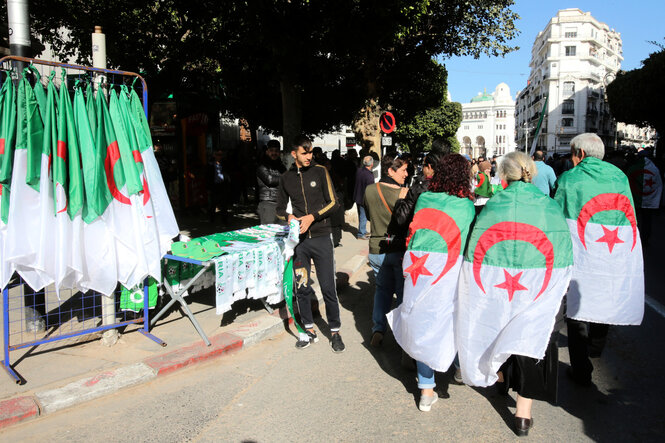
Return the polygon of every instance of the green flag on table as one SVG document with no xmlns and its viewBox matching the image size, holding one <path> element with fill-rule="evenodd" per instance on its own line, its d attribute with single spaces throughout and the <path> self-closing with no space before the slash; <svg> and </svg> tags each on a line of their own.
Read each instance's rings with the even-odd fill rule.
<svg viewBox="0 0 665 443">
<path fill-rule="evenodd" d="M 570 289 L 567 296 L 567 317 L 575 319 L 608 324 L 637 325 L 641 323 L 644 311 L 644 275 L 641 243 L 628 179 L 624 173 L 612 164 L 592 157 L 586 157 L 576 166 L 559 177 L 554 199 L 562 208 L 573 240 L 574 266 Z"/>
<path fill-rule="evenodd" d="M 404 257 L 403 266 L 405 278 L 403 303 L 387 316 L 397 342 L 412 357 L 438 371 L 446 371 L 452 363 L 456 353 L 453 329 L 453 315 L 460 270 L 470 226 L 475 216 L 474 206 L 470 199 L 451 196 L 445 193 L 425 192 L 418 197 L 413 220 L 409 227 L 408 248 Z"/>
<path fill-rule="evenodd" d="M 538 359 L 544 356 L 560 305 L 572 274 L 573 257 L 571 240 L 567 224 L 559 206 L 530 183 L 516 181 L 490 199 L 476 220 L 470 236 L 460 279 L 455 326 L 457 350 L 465 383 L 476 386 L 490 386 L 497 380 L 497 371 L 510 355 L 516 354 Z"/>
</svg>

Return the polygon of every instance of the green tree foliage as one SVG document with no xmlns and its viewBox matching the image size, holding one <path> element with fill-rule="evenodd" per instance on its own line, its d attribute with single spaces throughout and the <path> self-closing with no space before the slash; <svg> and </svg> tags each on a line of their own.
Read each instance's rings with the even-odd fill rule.
<svg viewBox="0 0 665 443">
<path fill-rule="evenodd" d="M 398 126 L 395 132 L 395 137 L 402 148 L 411 152 L 418 152 L 430 150 L 433 139 L 441 137 L 447 139 L 455 152 L 459 152 L 459 144 L 456 139 L 455 134 L 462 120 L 462 108 L 460 103 L 454 102 L 444 102 L 438 107 L 429 109 L 418 114 L 405 123 Z"/>
<path fill-rule="evenodd" d="M 195 91 L 222 96 L 223 106 L 237 116 L 247 118 L 253 126 L 261 126 L 289 137 L 299 132 L 317 133 L 351 120 L 364 105 L 373 101 L 399 111 L 401 119 L 408 119 L 441 103 L 442 90 L 436 83 L 443 70 L 430 62 L 436 56 L 469 55 L 502 55 L 514 49 L 508 43 L 517 33 L 514 23 L 518 16 L 510 10 L 513 0 L 287 0 L 222 1 L 204 0 L 33 0 L 30 5 L 33 30 L 63 55 L 79 50 L 80 61 L 86 61 L 91 51 L 90 35 L 95 25 L 102 25 L 108 41 L 107 54 L 111 66 L 145 73 L 152 91 Z"/>
<path fill-rule="evenodd" d="M 607 94 L 611 112 L 617 121 L 644 126 L 648 125 L 656 129 L 659 134 L 665 134 L 665 109 L 662 104 L 665 99 L 665 49 L 661 49 L 644 60 L 641 68 L 628 71 L 620 71 L 614 81 L 607 86 Z M 665 154 L 665 146 L 662 135 L 658 142 L 657 156 L 662 158 Z"/>
</svg>

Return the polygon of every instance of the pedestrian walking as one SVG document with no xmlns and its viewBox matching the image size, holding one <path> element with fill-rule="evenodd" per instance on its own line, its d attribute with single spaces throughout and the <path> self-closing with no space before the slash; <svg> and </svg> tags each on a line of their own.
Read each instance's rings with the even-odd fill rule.
<svg viewBox="0 0 665 443">
<path fill-rule="evenodd" d="M 259 201 L 257 210 L 261 224 L 269 224 L 278 222 L 276 215 L 277 198 L 279 182 L 281 175 L 286 169 L 280 158 L 280 151 L 281 147 L 279 141 L 275 140 L 270 140 L 267 145 L 266 151 L 261 160 L 256 172 L 257 178 Z"/>
<path fill-rule="evenodd" d="M 358 229 L 357 238 L 362 239 L 368 239 L 369 237 L 367 230 L 367 219 L 366 210 L 364 204 L 364 197 L 366 188 L 371 184 L 374 184 L 374 177 L 371 171 L 372 171 L 374 161 L 371 156 L 368 155 L 363 158 L 363 165 L 357 170 L 356 174 L 354 194 L 354 199 L 357 209 L 359 222 Z"/>
</svg>

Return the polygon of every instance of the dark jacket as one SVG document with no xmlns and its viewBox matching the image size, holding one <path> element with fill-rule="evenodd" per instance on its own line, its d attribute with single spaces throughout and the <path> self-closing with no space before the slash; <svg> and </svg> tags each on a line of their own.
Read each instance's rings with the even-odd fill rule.
<svg viewBox="0 0 665 443">
<path fill-rule="evenodd" d="M 353 197 L 354 200 L 357 205 L 362 206 L 363 204 L 366 187 L 371 184 L 374 184 L 374 177 L 371 171 L 364 167 L 362 167 L 357 169 L 355 181 L 355 185 Z"/>
<path fill-rule="evenodd" d="M 413 186 L 409 190 L 404 199 L 401 199 L 396 202 L 393 214 L 393 221 L 396 225 L 396 229 L 401 232 L 405 232 L 413 218 L 416 203 L 420 194 L 427 191 L 429 186 L 429 179 L 426 179 L 422 176 L 417 176 L 414 180 Z"/>
<path fill-rule="evenodd" d="M 273 162 L 269 157 L 264 157 L 256 172 L 258 185 L 259 201 L 264 201 L 277 202 L 278 187 L 281 174 L 287 170 L 279 158 Z"/>
<path fill-rule="evenodd" d="M 287 201 L 291 200 L 293 215 L 298 218 L 310 214 L 314 216 L 314 221 L 305 235 L 310 238 L 331 234 L 331 223 L 329 217 L 340 206 L 330 177 L 325 167 L 312 162 L 308 168 L 298 168 L 295 164 L 280 177 L 277 199 L 276 215 L 281 220 L 286 220 L 288 216 L 286 212 Z"/>
</svg>

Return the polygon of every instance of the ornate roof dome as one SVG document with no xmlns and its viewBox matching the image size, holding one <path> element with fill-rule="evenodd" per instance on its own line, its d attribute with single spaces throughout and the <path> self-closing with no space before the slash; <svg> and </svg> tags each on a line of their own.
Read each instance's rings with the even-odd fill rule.
<svg viewBox="0 0 665 443">
<path fill-rule="evenodd" d="M 487 101 L 493 101 L 494 97 L 490 94 L 488 94 L 486 90 L 482 93 L 478 93 L 478 95 L 472 98 L 470 102 L 473 103 Z"/>
</svg>

